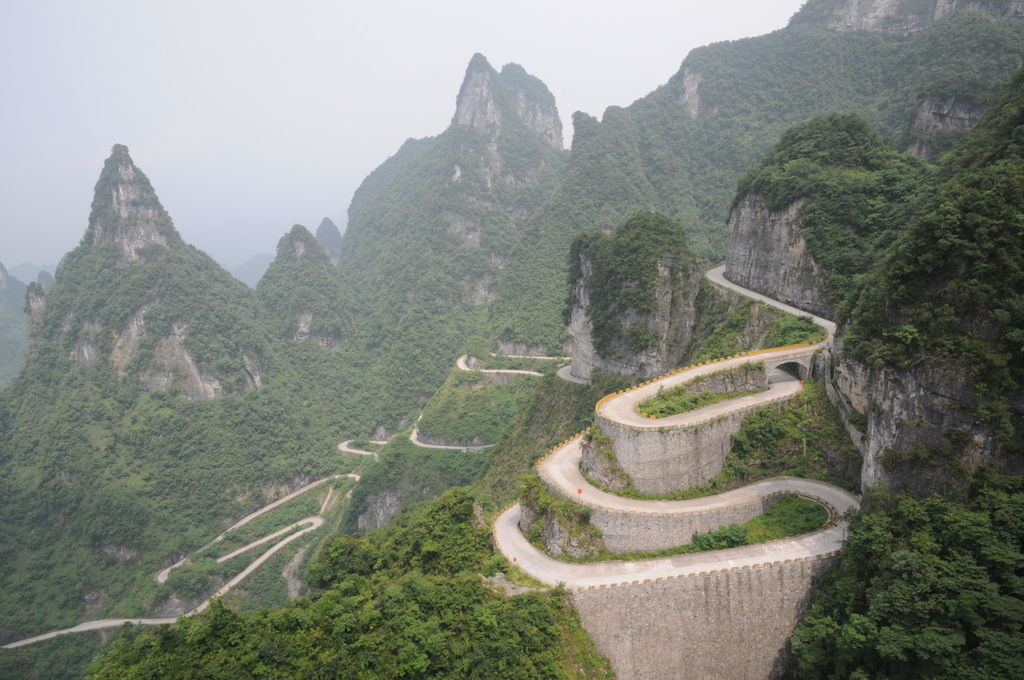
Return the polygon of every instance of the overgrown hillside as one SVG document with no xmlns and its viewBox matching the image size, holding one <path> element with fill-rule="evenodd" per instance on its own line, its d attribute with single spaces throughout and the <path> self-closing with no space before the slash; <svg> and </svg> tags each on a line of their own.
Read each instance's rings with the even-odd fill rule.
<svg viewBox="0 0 1024 680">
<path fill-rule="evenodd" d="M 283 608 L 244 617 L 220 606 L 172 626 L 124 633 L 92 665 L 86 677 L 96 679 L 195 674 L 205 677 L 230 676 L 291 678 L 332 677 L 411 678 L 612 678 L 608 662 L 597 654 L 565 592 L 521 589 L 522 593 L 510 598 L 502 592 L 503 578 L 493 586 L 480 580 L 501 571 L 515 571 L 504 558 L 492 552 L 490 528 L 477 517 L 473 496 L 458 488 L 425 507 L 401 515 L 393 524 L 366 537 L 339 537 L 326 543 L 309 568 L 313 599 L 302 599 Z"/>
<path fill-rule="evenodd" d="M 1024 525 L 1021 520 L 1024 449 L 1021 426 L 1024 422 L 1024 300 L 1024 157 L 1019 142 L 1024 125 L 1024 73 L 1018 72 L 973 131 L 934 167 L 924 170 L 880 146 L 857 119 L 832 116 L 795 127 L 757 171 L 741 182 L 741 191 L 755 191 L 777 205 L 803 200 L 801 228 L 813 253 L 826 267 L 830 287 L 847 319 L 833 351 L 835 387 L 849 419 L 863 434 L 863 482 L 873 489 L 849 530 L 849 544 L 793 639 L 802 677 L 1003 678 L 1021 677 L 1024 595 L 1019 576 L 1024 564 Z"/>
<path fill-rule="evenodd" d="M 351 332 L 351 321 L 348 311 L 348 301 L 341 288 L 337 271 L 331 263 L 329 253 L 304 226 L 295 225 L 289 233 L 280 239 L 275 259 L 257 285 L 257 296 L 268 313 L 268 328 L 275 338 L 290 340 L 309 340 L 327 349 L 337 348 Z"/>
<path fill-rule="evenodd" d="M 972 422 L 966 426 L 946 422 L 947 431 L 920 440 L 935 450 L 913 454 L 933 464 L 950 464 L 959 458 L 971 468 L 978 467 L 970 448 L 984 446 L 980 461 L 994 462 L 991 457 L 1018 474 L 1024 473 L 1024 211 L 1024 163 L 1020 139 L 1024 126 L 1024 73 L 1018 72 L 1000 97 L 961 146 L 945 157 L 937 170 L 937 187 L 924 198 L 920 213 L 861 290 L 845 340 L 851 354 L 873 368 L 915 373 L 936 380 L 954 378 L 964 391 L 956 397 Z"/>
<path fill-rule="evenodd" d="M 506 266 L 490 316 L 492 332 L 505 340 L 559 347 L 565 337 L 559 314 L 566 265 L 563 256 L 576 233 L 596 227 L 608 231 L 638 209 L 654 209 L 687 226 L 691 247 L 711 264 L 725 257 L 727 234 L 725 223 L 738 178 L 757 163 L 790 126 L 829 112 L 856 113 L 889 140 L 902 139 L 908 132 L 922 93 L 990 92 L 1019 66 L 1024 48 L 1024 22 L 993 19 L 965 10 L 911 35 L 864 31 L 837 32 L 815 22 L 801 22 L 764 36 L 710 45 L 693 50 L 667 84 L 626 108 L 609 107 L 600 122 L 588 114 L 575 114 L 572 151 L 561 185 L 535 217 L 529 220 Z M 804 11 L 812 11 L 826 0 L 811 0 Z"/>
<path fill-rule="evenodd" d="M 48 294 L 36 283 L 27 289 L 33 340 L 25 368 L 0 396 L 0 553 L 0 640 L 75 624 L 91 601 L 90 616 L 143 614 L 158 602 L 154 572 L 218 534 L 225 520 L 241 516 L 304 482 L 352 466 L 336 451 L 338 424 L 350 403 L 334 392 L 353 382 L 347 373 L 323 360 L 329 353 L 316 346 L 291 349 L 292 341 L 273 341 L 265 331 L 256 294 L 180 238 L 146 178 L 131 160 L 125 147 L 116 145 L 98 180 L 88 228 L 80 245 L 66 257 Z"/>
<path fill-rule="evenodd" d="M 366 379 L 378 389 L 369 399 L 380 424 L 393 431 L 398 421 L 413 414 L 412 405 L 427 398 L 441 383 L 468 337 L 482 334 L 486 307 L 497 292 L 500 270 L 514 247 L 523 223 L 555 188 L 563 165 L 561 129 L 553 96 L 541 82 L 513 63 L 498 72 L 478 53 L 468 66 L 451 126 L 437 137 L 410 141 L 369 176 L 353 196 L 339 264 L 345 290 L 353 301 L 354 341 L 364 349 L 371 367 Z"/>
<path fill-rule="evenodd" d="M 763 207 L 779 216 L 793 209 L 794 225 L 820 273 L 803 272 L 802 286 L 821 290 L 821 307 L 844 313 L 848 298 L 856 293 L 868 272 L 881 260 L 918 209 L 918 195 L 931 181 L 926 165 L 916 157 L 900 153 L 856 114 L 832 114 L 811 119 L 788 130 L 757 167 L 741 178 L 732 208 L 729 267 L 736 283 L 761 288 L 745 280 L 752 272 L 741 271 L 736 259 L 745 250 L 761 250 L 747 255 L 748 266 L 766 265 L 757 261 L 773 248 L 759 240 L 774 238 L 777 234 L 762 227 L 763 234 L 746 234 L 748 213 Z M 781 291 L 760 290 L 778 298 Z M 736 244 L 745 238 L 749 243 Z"/>
</svg>

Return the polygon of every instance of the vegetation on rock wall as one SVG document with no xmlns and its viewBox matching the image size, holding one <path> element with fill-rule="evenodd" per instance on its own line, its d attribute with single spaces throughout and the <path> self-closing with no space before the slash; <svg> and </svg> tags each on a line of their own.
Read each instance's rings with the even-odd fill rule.
<svg viewBox="0 0 1024 680">
<path fill-rule="evenodd" d="M 989 87 L 1007 80 L 1020 65 L 1024 44 L 1024 22 L 993 20 L 971 12 L 961 12 L 910 36 L 863 31 L 837 33 L 815 25 L 793 26 L 759 37 L 713 44 L 692 50 L 670 82 L 626 108 L 609 107 L 600 122 L 592 116 L 577 113 L 571 154 L 562 183 L 540 211 L 526 223 L 520 241 L 505 267 L 491 317 L 491 328 L 506 340 L 560 346 L 565 336 L 559 318 L 566 267 L 564 255 L 576 234 L 595 228 L 609 231 L 637 210 L 656 210 L 687 226 L 689 246 L 709 264 L 723 260 L 727 243 L 726 220 L 738 179 L 763 157 L 790 126 L 830 112 L 856 113 L 889 140 L 902 137 L 921 91 L 954 77 L 970 78 Z"/>
<path fill-rule="evenodd" d="M 636 213 L 614 230 L 610 237 L 598 230 L 585 232 L 574 240 L 570 249 L 568 283 L 570 292 L 562 316 L 567 324 L 572 309 L 578 302 L 571 289 L 577 284 L 584 282 L 588 299 L 586 314 L 592 325 L 592 338 L 595 349 L 600 356 L 610 358 L 621 348 L 634 352 L 645 351 L 660 339 L 651 333 L 648 321 L 659 308 L 655 292 L 667 284 L 674 288 L 680 280 L 685 283 L 689 278 L 688 274 L 699 266 L 699 261 L 687 246 L 685 230 L 683 226 L 658 213 L 644 211 Z M 591 266 L 590 276 L 584 277 L 584 260 Z M 672 290 L 671 295 L 686 295 L 687 291 Z"/>
<path fill-rule="evenodd" d="M 333 262 L 339 258 L 341 250 L 342 236 L 337 226 L 328 217 L 324 217 L 317 229 L 315 235 L 316 239 L 324 249 Z"/>
<path fill-rule="evenodd" d="M 351 322 L 347 313 L 347 300 L 340 286 L 336 269 L 332 266 L 327 252 L 306 228 L 297 224 L 278 242 L 277 255 L 257 285 L 255 294 L 268 312 L 268 329 L 276 337 L 284 339 L 299 339 L 300 316 L 309 315 L 304 332 L 308 337 L 324 339 L 338 343 L 350 332 Z"/>
<path fill-rule="evenodd" d="M 804 202 L 799 214 L 801 231 L 814 258 L 825 270 L 825 289 L 834 306 L 841 309 L 846 301 L 903 230 L 916 209 L 916 195 L 927 176 L 925 163 L 912 156 L 899 153 L 861 118 L 855 115 L 831 114 L 809 120 L 786 131 L 778 144 L 757 167 L 740 180 L 736 200 L 748 193 L 760 193 L 769 209 L 779 211 L 799 200 Z"/>
<path fill-rule="evenodd" d="M 516 67 L 498 74 L 481 54 L 474 57 L 467 70 L 459 107 L 490 102 L 501 123 L 471 127 L 456 120 L 438 137 L 409 142 L 366 178 L 352 198 L 339 266 L 343 287 L 352 302 L 353 344 L 360 350 L 369 386 L 365 399 L 378 416 L 377 424 L 393 430 L 442 384 L 467 337 L 484 333 L 488 302 L 495 294 L 501 266 L 514 247 L 523 221 L 539 207 L 556 185 L 564 165 L 564 154 L 522 122 L 509 92 L 511 87 L 536 95 L 553 107 L 553 98 L 543 83 Z"/>
<path fill-rule="evenodd" d="M 971 386 L 977 400 L 975 419 L 995 425 L 998 437 L 1022 455 L 1021 388 L 1024 383 L 1024 197 L 1024 164 L 1020 139 L 1024 126 L 1024 71 L 1020 71 L 964 143 L 943 159 L 937 171 L 937 188 L 924 197 L 920 213 L 862 289 L 852 314 L 852 325 L 845 339 L 852 350 L 872 365 L 912 368 L 926 362 L 941 366 Z"/>
<path fill-rule="evenodd" d="M 28 318 L 24 310 L 26 302 L 26 286 L 17 279 L 8 275 L 0 262 L 0 282 L 6 285 L 0 285 L 0 390 L 10 383 L 23 366 L 29 343 Z"/>
</svg>

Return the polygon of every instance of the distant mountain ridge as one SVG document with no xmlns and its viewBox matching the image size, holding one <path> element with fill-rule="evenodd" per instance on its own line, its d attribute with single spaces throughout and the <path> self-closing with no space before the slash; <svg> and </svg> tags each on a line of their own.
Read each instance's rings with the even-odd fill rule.
<svg viewBox="0 0 1024 680">
<path fill-rule="evenodd" d="M 562 183 L 527 223 L 504 267 L 491 313 L 491 334 L 508 343 L 557 347 L 567 338 L 559 314 L 568 267 L 566 253 L 575 234 L 596 227 L 608 232 L 638 209 L 655 210 L 687 226 L 690 247 L 709 263 L 721 262 L 727 253 L 727 217 L 738 179 L 761 159 L 790 126 L 828 112 L 856 113 L 885 138 L 921 148 L 923 155 L 950 148 L 991 101 L 991 95 L 1020 65 L 1024 47 L 1024 21 L 997 19 L 970 10 L 971 3 L 911 34 L 831 29 L 819 18 L 839 5 L 865 7 L 868 3 L 810 0 L 788 27 L 763 36 L 713 44 L 692 50 L 669 82 L 627 107 L 608 107 L 601 120 L 584 113 L 573 114 L 574 140 Z"/>
<path fill-rule="evenodd" d="M 554 97 L 542 82 L 513 63 L 496 71 L 480 53 L 471 59 L 457 97 L 451 125 L 436 137 L 409 141 L 367 177 L 352 197 L 338 265 L 343 288 L 352 304 L 353 342 L 373 348 L 380 357 L 370 373 L 386 396 L 373 404 L 387 428 L 407 414 L 396 407 L 426 398 L 441 385 L 469 336 L 483 334 L 486 317 L 481 310 L 499 293 L 501 273 L 520 236 L 523 224 L 548 197 L 559 181 L 565 158 Z M 403 377 L 417 375 L 415 384 Z"/>
<path fill-rule="evenodd" d="M 949 18 L 958 11 L 969 11 L 997 19 L 1024 19 L 1024 3 L 1019 0 L 819 0 L 806 3 L 790 22 L 791 26 L 815 24 L 823 25 L 833 30 L 844 31 L 864 30 L 900 34 L 909 34 L 919 32 L 934 23 Z"/>
</svg>

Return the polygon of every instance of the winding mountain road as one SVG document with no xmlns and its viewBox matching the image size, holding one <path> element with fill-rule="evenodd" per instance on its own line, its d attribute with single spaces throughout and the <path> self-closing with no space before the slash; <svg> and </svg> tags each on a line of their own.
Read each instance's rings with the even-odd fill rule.
<svg viewBox="0 0 1024 680">
<path fill-rule="evenodd" d="M 468 355 L 464 354 L 457 359 L 457 366 L 460 370 L 467 371 L 476 371 L 485 374 L 526 375 L 540 377 L 544 374 L 532 370 L 510 369 L 474 369 L 469 367 L 468 362 Z"/>
<path fill-rule="evenodd" d="M 373 456 L 376 461 L 379 455 L 375 452 L 356 449 L 349 446 L 352 440 L 346 440 L 338 444 L 338 450 L 344 453 L 366 456 Z M 376 443 L 375 441 L 370 443 Z"/>
<path fill-rule="evenodd" d="M 333 492 L 333 486 L 320 509 L 321 514 L 302 519 L 265 537 L 261 538 L 217 559 L 218 564 L 281 536 L 298 527 L 305 525 L 309 526 L 289 536 L 269 549 L 224 585 L 214 595 L 183 616 L 190 616 L 205 610 L 213 599 L 224 595 L 286 546 L 306 534 L 319 528 L 325 521 L 322 515 Z M 11 649 L 50 639 L 65 634 L 113 628 L 129 623 L 136 625 L 158 625 L 175 623 L 178 618 L 129 618 L 87 621 L 70 628 L 50 632 L 3 645 L 2 649 Z M 328 480 L 342 477 L 361 478 L 355 472 L 342 475 L 334 475 L 315 481 L 247 516 L 235 524 L 200 550 L 204 549 L 223 539 L 228 532 L 244 524 L 319 485 Z M 156 575 L 159 583 L 165 582 L 171 569 L 184 563 L 187 557 Z"/>
<path fill-rule="evenodd" d="M 575 564 L 553 559 L 529 543 L 518 527 L 522 512 L 517 502 L 504 510 L 494 521 L 494 535 L 497 549 L 524 572 L 548 585 L 563 583 L 570 588 L 583 588 L 673 577 L 817 556 L 839 550 L 845 537 L 846 524 L 837 518 L 852 507 L 860 508 L 858 497 L 833 485 L 815 480 L 789 477 L 772 478 L 714 496 L 682 501 L 639 500 L 606 493 L 588 483 L 580 471 L 582 432 L 537 461 L 538 474 L 561 495 L 590 506 L 612 511 L 650 515 L 684 514 L 713 510 L 740 504 L 778 492 L 793 493 L 813 498 L 831 511 L 826 528 L 798 536 L 737 548 L 642 560 L 622 560 Z M 636 411 L 637 403 L 657 394 L 659 389 L 673 387 L 703 376 L 767 359 L 783 360 L 807 355 L 830 345 L 836 324 L 826 319 L 812 317 L 829 332 L 824 340 L 799 346 L 753 352 L 688 368 L 601 399 L 595 409 L 602 417 L 637 430 L 658 430 L 691 427 L 739 410 L 747 410 L 796 396 L 802 389 L 802 383 L 776 371 L 771 374 L 769 391 L 727 400 L 694 411 L 656 419 L 645 418 Z M 726 281 L 723 265 L 705 273 L 712 282 L 799 316 L 807 313 Z"/>
</svg>

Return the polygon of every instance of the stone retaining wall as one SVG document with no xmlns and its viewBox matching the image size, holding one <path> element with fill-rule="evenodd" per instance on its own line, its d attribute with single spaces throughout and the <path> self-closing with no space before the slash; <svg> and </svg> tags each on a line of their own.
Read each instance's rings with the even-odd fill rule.
<svg viewBox="0 0 1024 680">
<path fill-rule="evenodd" d="M 679 489 L 700 486 L 722 472 L 725 459 L 731 448 L 731 435 L 739 430 L 743 418 L 752 408 L 737 411 L 696 426 L 676 429 L 638 429 L 612 421 L 599 414 L 595 415 L 595 420 L 612 442 L 612 450 L 620 466 L 629 476 L 634 489 L 644 494 L 665 494 Z"/>
<path fill-rule="evenodd" d="M 591 506 L 591 523 L 601 530 L 605 546 L 611 553 L 655 552 L 690 543 L 695 532 L 706 533 L 734 523 L 743 524 L 766 512 L 786 493 L 776 492 L 738 505 L 689 513 L 630 513 Z"/>
<path fill-rule="evenodd" d="M 824 573 L 833 563 L 834 555 L 829 555 L 646 582 L 572 590 L 571 594 L 582 621 L 600 653 L 609 658 L 619 680 L 647 679 L 702 680 L 746 680 L 773 679 L 793 670 L 794 660 L 789 646 L 793 630 L 809 608 L 814 590 L 814 578 Z"/>
</svg>

